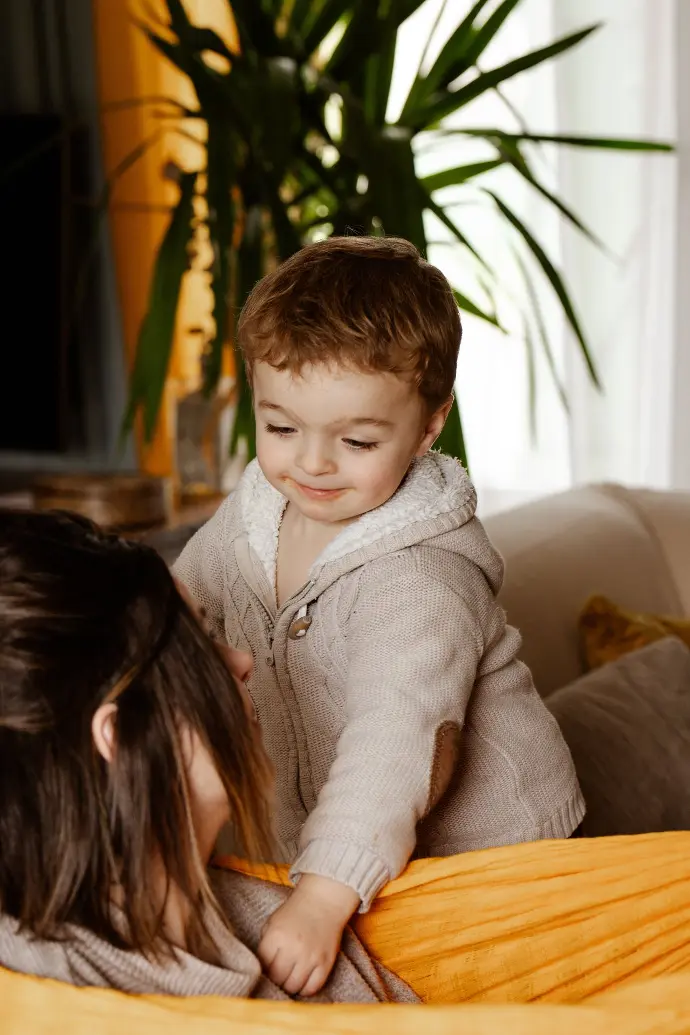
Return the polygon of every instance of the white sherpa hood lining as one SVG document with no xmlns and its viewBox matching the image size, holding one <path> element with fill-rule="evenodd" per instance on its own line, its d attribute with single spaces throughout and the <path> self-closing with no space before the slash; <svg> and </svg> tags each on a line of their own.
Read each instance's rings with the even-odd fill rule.
<svg viewBox="0 0 690 1035">
<path fill-rule="evenodd" d="M 468 506 L 474 513 L 475 495 L 471 480 L 457 460 L 436 452 L 432 452 L 414 460 L 402 485 L 388 501 L 374 510 L 366 513 L 346 527 L 322 552 L 312 566 L 311 573 L 354 552 L 368 547 L 379 540 L 419 522 L 425 522 Z M 238 487 L 243 524 L 248 536 L 249 544 L 262 563 L 271 586 L 275 588 L 279 530 L 287 501 L 266 479 L 255 459 L 248 467 Z"/>
</svg>

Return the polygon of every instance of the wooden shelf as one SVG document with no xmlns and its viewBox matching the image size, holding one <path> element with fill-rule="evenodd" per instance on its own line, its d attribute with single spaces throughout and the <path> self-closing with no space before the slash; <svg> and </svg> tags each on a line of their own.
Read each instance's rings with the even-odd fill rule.
<svg viewBox="0 0 690 1035">
<path fill-rule="evenodd" d="M 175 509 L 165 523 L 154 528 L 130 533 L 131 537 L 139 539 L 154 547 L 168 563 L 172 563 L 179 554 L 188 540 L 205 522 L 211 518 L 225 497 L 220 496 L 186 503 Z M 32 492 L 17 492 L 13 493 L 0 494 L 0 508 L 31 509 L 34 505 Z"/>
<path fill-rule="evenodd" d="M 143 533 L 140 537 L 145 543 L 154 547 L 170 565 L 179 555 L 187 542 L 203 524 L 211 518 L 223 500 L 222 495 L 207 500 L 183 505 L 175 511 L 165 525 Z"/>
</svg>

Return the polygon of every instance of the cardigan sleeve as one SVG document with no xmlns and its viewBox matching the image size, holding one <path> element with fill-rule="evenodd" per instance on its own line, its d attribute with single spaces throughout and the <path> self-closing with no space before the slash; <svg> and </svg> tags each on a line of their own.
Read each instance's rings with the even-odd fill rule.
<svg viewBox="0 0 690 1035">
<path fill-rule="evenodd" d="M 230 500 L 226 500 L 207 523 L 201 527 L 190 540 L 173 566 L 173 575 L 184 584 L 197 605 L 204 610 L 210 630 L 220 638 L 225 638 L 224 621 L 225 614 L 224 597 L 225 561 L 223 540 L 227 508 L 230 504 Z"/>
<path fill-rule="evenodd" d="M 401 872 L 414 850 L 417 824 L 443 793 L 454 768 L 440 763 L 444 737 L 449 733 L 457 745 L 484 648 L 480 620 L 446 581 L 424 572 L 422 565 L 411 562 L 408 551 L 376 563 L 376 577 L 363 579 L 347 629 L 346 721 L 327 781 L 303 829 L 299 854 L 292 869 L 293 880 L 308 872 L 330 877 L 358 891 L 365 911 L 382 886 Z"/>
</svg>

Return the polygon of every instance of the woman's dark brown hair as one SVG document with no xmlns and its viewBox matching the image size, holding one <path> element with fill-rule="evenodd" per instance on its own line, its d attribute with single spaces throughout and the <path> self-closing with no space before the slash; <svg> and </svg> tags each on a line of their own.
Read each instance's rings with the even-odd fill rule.
<svg viewBox="0 0 690 1035">
<path fill-rule="evenodd" d="M 205 908 L 214 904 L 194 834 L 183 752 L 182 727 L 195 731 L 212 758 L 228 796 L 232 824 L 248 853 L 265 851 L 270 839 L 267 763 L 237 687 L 221 657 L 181 597 L 163 560 L 152 549 L 102 533 L 83 519 L 64 514 L 0 512 L 0 909 L 40 937 L 62 937 L 64 923 L 79 923 L 112 942 L 148 953 L 171 950 L 162 927 L 162 902 L 154 889 L 160 865 L 191 904 L 190 927 L 203 941 Z M 94 747 L 91 722 L 98 707 L 117 696 L 115 759 L 107 764 Z M 111 897 L 118 886 L 120 915 L 116 920 Z"/>
</svg>

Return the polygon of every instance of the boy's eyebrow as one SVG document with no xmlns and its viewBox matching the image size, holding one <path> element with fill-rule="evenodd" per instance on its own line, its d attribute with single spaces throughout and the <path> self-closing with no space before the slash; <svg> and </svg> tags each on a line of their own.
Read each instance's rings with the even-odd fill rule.
<svg viewBox="0 0 690 1035">
<path fill-rule="evenodd" d="M 354 425 L 365 425 L 377 427 L 388 428 L 394 427 L 394 422 L 384 419 L 365 417 L 354 417 L 343 421 L 334 422 L 330 427 L 342 427 Z"/>
<path fill-rule="evenodd" d="M 267 410 L 280 413 L 297 423 L 297 419 L 294 414 L 275 403 L 265 400 L 260 400 L 258 404 L 258 409 Z"/>
<path fill-rule="evenodd" d="M 355 425 L 365 425 L 374 427 L 389 428 L 394 427 L 394 423 L 389 420 L 370 417 L 355 417 L 333 422 L 329 427 L 333 428 L 350 426 Z M 281 413 L 296 423 L 299 423 L 294 414 L 275 403 L 265 400 L 260 400 L 258 404 L 259 409 Z"/>
</svg>

